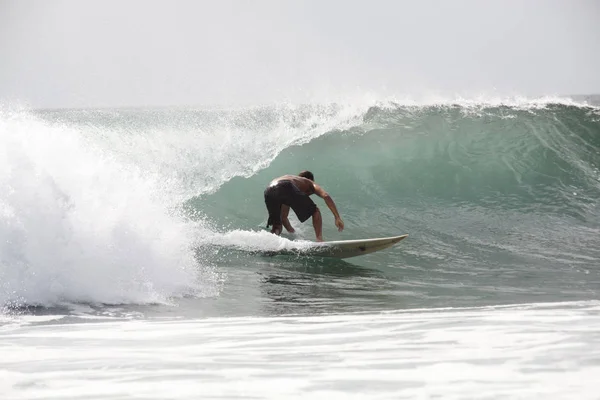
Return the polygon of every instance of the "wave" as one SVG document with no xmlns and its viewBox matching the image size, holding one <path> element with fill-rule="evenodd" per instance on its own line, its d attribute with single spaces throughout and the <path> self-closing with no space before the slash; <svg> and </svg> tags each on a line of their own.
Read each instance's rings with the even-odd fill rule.
<svg viewBox="0 0 600 400">
<path fill-rule="evenodd" d="M 287 147 L 267 167 L 248 177 L 237 177 L 225 183 L 215 192 L 194 197 L 188 201 L 189 207 L 208 215 L 219 229 L 212 240 L 222 242 L 224 233 L 236 230 L 260 231 L 267 220 L 261 193 L 273 177 L 308 169 L 333 197 L 346 222 L 346 230 L 341 235 L 335 231 L 331 215 L 322 203 L 325 239 L 372 237 L 411 233 L 411 240 L 402 247 L 405 267 L 424 269 L 440 266 L 447 270 L 455 269 L 514 270 L 526 265 L 547 269 L 551 273 L 562 268 L 571 268 L 584 273 L 597 269 L 594 263 L 600 256 L 594 241 L 600 231 L 600 119 L 598 108 L 586 105 L 529 102 L 515 106 L 491 104 L 450 104 L 419 106 L 391 104 L 371 106 L 361 117 L 361 122 L 350 128 L 332 130 L 308 142 Z M 292 217 L 292 221 L 302 239 L 313 239 L 310 224 L 301 225 Z M 239 238 L 231 238 L 231 244 L 239 247 Z M 257 236 L 251 242 L 260 242 Z"/>
<path fill-rule="evenodd" d="M 195 199 L 198 208 L 210 207 L 209 215 L 217 216 L 237 210 L 240 215 L 253 215 L 263 206 L 260 201 L 248 202 L 245 194 L 253 192 L 259 197 L 262 189 L 273 177 L 306 169 L 313 170 L 318 180 L 340 198 L 351 208 L 365 207 L 379 209 L 401 202 L 406 207 L 462 205 L 573 217 L 583 222 L 597 222 L 600 189 L 600 116 L 596 108 L 551 103 L 537 108 L 479 105 L 475 108 L 453 105 L 419 107 L 391 105 L 370 107 L 362 116 L 362 122 L 349 129 L 336 129 L 306 143 L 286 147 L 270 165 L 251 176 L 229 181 L 213 196 L 200 196 Z"/>
<path fill-rule="evenodd" d="M 600 115 L 598 107 L 568 99 L 456 100 L 424 103 L 394 101 L 320 105 L 285 105 L 239 109 L 1 110 L 0 115 L 0 183 L 4 189 L 0 195 L 0 305 L 38 304 L 47 305 L 74 302 L 107 303 L 149 303 L 187 295 L 217 295 L 222 277 L 215 271 L 213 258 L 197 251 L 198 243 L 257 248 L 289 246 L 285 239 L 262 234 L 266 216 L 261 192 L 273 177 L 309 168 L 337 202 L 348 228 L 340 236 L 332 228 L 331 216 L 324 212 L 326 238 L 357 238 L 410 232 L 412 245 L 404 246 L 407 266 L 431 267 L 450 257 L 474 268 L 473 261 L 491 266 L 531 262 L 589 270 L 600 255 L 594 243 L 600 227 Z M 312 239 L 310 227 L 299 226 L 299 238 Z"/>
</svg>

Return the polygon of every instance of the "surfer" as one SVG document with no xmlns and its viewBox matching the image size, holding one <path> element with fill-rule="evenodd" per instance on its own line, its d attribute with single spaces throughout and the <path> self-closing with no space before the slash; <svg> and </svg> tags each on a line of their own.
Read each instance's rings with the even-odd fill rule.
<svg viewBox="0 0 600 400">
<path fill-rule="evenodd" d="M 300 222 L 304 222 L 312 216 L 313 224 L 317 241 L 322 242 L 322 217 L 319 209 L 309 196 L 315 194 L 323 199 L 335 217 L 335 224 L 339 231 L 344 230 L 344 224 L 337 210 L 335 203 L 328 193 L 320 186 L 314 183 L 314 175 L 309 171 L 302 171 L 298 176 L 294 175 L 285 175 L 273 180 L 264 192 L 264 197 L 269 216 L 267 224 L 267 228 L 272 225 L 271 233 L 279 235 L 282 230 L 282 224 L 290 234 L 295 232 L 289 221 L 288 216 L 290 207 L 293 209 Z"/>
</svg>

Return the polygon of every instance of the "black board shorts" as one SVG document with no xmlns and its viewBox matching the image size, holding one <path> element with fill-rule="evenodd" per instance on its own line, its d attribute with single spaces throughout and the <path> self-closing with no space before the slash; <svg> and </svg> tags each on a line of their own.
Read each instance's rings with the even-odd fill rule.
<svg viewBox="0 0 600 400">
<path fill-rule="evenodd" d="M 267 187 L 264 193 L 264 197 L 269 216 L 267 227 L 272 226 L 282 226 L 281 213 L 281 207 L 283 204 L 287 205 L 294 211 L 300 222 L 304 222 L 313 215 L 317 208 L 316 204 L 290 180 L 280 180 L 275 185 Z"/>
</svg>

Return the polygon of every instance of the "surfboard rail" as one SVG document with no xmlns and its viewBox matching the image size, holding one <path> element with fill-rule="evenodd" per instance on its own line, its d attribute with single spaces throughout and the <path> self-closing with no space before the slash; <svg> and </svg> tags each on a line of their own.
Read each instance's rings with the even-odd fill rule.
<svg viewBox="0 0 600 400">
<path fill-rule="evenodd" d="M 404 235 L 380 238 L 360 239 L 319 242 L 317 242 L 307 248 L 299 249 L 288 249 L 272 252 L 268 252 L 269 255 L 305 255 L 319 257 L 348 258 L 368 254 L 388 248 L 408 237 L 408 233 Z"/>
</svg>

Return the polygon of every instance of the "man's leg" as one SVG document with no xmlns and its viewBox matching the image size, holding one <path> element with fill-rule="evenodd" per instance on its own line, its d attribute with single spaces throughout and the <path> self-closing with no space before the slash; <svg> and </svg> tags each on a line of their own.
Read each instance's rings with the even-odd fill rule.
<svg viewBox="0 0 600 400">
<path fill-rule="evenodd" d="M 293 233 L 295 232 L 294 228 L 290 225 L 289 218 L 288 219 L 290 207 L 288 205 L 284 204 L 283 204 L 281 208 L 281 216 L 283 227 L 285 227 L 288 232 Z"/>
<path fill-rule="evenodd" d="M 272 225 L 271 233 L 278 235 L 282 232 L 281 209 L 281 204 L 275 199 L 265 196 L 265 201 L 268 212 L 269 218 L 268 216 L 267 227 Z"/>
<path fill-rule="evenodd" d="M 273 233 L 280 236 L 282 229 L 281 225 L 276 225 L 274 224 L 271 230 L 271 233 Z"/>
<path fill-rule="evenodd" d="M 319 243 L 323 241 L 322 234 L 322 217 L 319 209 L 317 207 L 316 209 L 312 216 L 314 231 L 315 229 L 316 239 Z"/>
</svg>

